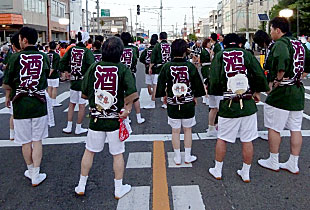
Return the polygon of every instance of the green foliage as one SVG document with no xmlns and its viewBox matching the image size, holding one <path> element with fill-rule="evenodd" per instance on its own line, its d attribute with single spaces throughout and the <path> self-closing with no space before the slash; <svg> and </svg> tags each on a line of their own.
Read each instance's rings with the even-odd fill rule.
<svg viewBox="0 0 310 210">
<path fill-rule="evenodd" d="M 197 39 L 196 35 L 190 34 L 188 36 L 189 41 L 190 40 L 197 41 Z"/>
<path fill-rule="evenodd" d="M 279 16 L 279 12 L 283 9 L 284 9 L 288 8 L 293 10 L 294 14 L 289 20 L 291 24 L 291 31 L 295 36 L 297 33 L 297 7 L 299 10 L 299 31 L 300 31 L 299 35 L 310 35 L 309 25 L 310 21 L 310 0 L 280 0 L 278 4 L 273 7 L 270 12 L 270 18 L 272 19 L 275 17 Z"/>
</svg>

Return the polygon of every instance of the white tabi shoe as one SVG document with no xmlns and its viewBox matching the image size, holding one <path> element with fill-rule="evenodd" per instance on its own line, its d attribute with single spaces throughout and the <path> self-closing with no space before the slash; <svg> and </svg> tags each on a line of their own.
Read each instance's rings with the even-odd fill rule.
<svg viewBox="0 0 310 210">
<path fill-rule="evenodd" d="M 125 195 L 131 191 L 131 185 L 125 184 L 126 185 L 121 185 L 123 186 L 119 189 L 115 189 L 115 193 L 114 196 L 115 194 L 115 199 L 117 199 L 117 200 L 121 198 Z"/>
<path fill-rule="evenodd" d="M 222 175 L 220 171 L 216 170 L 216 168 L 209 168 L 209 172 L 215 179 L 220 180 L 222 179 Z"/>
<path fill-rule="evenodd" d="M 271 154 L 269 158 L 267 159 L 262 159 L 258 160 L 258 164 L 263 167 L 267 169 L 269 169 L 276 172 L 279 172 L 279 168 L 278 155 L 280 154 L 275 154 L 269 153 Z"/>
<path fill-rule="evenodd" d="M 36 168 L 30 169 L 30 173 L 32 185 L 34 187 L 38 186 L 40 184 L 46 179 L 47 175 L 44 173 L 39 173 L 40 169 L 40 167 L 38 167 Z"/>
<path fill-rule="evenodd" d="M 79 186 L 75 187 L 75 191 L 77 195 L 81 196 L 85 195 L 85 187 L 87 186 L 83 185 L 77 185 Z"/>
<path fill-rule="evenodd" d="M 193 155 L 192 155 L 188 157 L 185 157 L 185 164 L 189 164 L 194 162 L 197 161 L 197 157 Z"/>
<path fill-rule="evenodd" d="M 215 127 L 211 127 L 213 128 L 209 127 L 207 130 L 206 128 L 207 133 L 205 134 L 209 137 L 217 137 L 218 132 Z"/>
<path fill-rule="evenodd" d="M 241 170 L 237 170 L 237 174 L 240 176 L 243 181 L 243 182 L 248 183 L 250 182 L 250 169 L 251 165 L 244 163 L 243 162 L 243 166 Z"/>
<path fill-rule="evenodd" d="M 72 128 L 69 128 L 67 127 L 63 129 L 63 133 L 70 134 L 72 133 Z"/>
<path fill-rule="evenodd" d="M 140 124 L 144 123 L 145 121 L 145 119 L 143 118 L 139 118 L 141 119 L 137 119 L 137 123 Z"/>
<path fill-rule="evenodd" d="M 75 130 L 75 134 L 78 135 L 88 132 L 88 129 L 82 128 L 83 127 L 79 128 L 76 128 Z"/>
<path fill-rule="evenodd" d="M 165 104 L 164 103 L 161 107 L 165 109 L 167 109 L 167 105 Z"/>
<path fill-rule="evenodd" d="M 175 155 L 173 159 L 176 165 L 181 165 L 181 157 L 182 156 L 178 157 Z"/>
<path fill-rule="evenodd" d="M 31 179 L 30 173 L 29 170 L 25 170 L 24 175 L 25 177 Z"/>
<path fill-rule="evenodd" d="M 287 162 L 283 163 L 279 163 L 279 167 L 282 169 L 294 174 L 299 174 L 298 160 L 299 156 L 290 155 L 290 156 Z"/>
</svg>

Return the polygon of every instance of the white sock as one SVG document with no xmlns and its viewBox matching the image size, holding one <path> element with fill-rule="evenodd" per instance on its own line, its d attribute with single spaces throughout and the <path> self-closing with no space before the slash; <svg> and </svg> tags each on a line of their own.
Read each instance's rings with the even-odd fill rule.
<svg viewBox="0 0 310 210">
<path fill-rule="evenodd" d="M 290 154 L 290 156 L 288 162 L 293 162 L 291 163 L 295 165 L 294 166 L 298 167 L 298 164 L 299 156 L 297 156 Z"/>
<path fill-rule="evenodd" d="M 251 165 L 250 163 L 249 165 L 243 162 L 243 166 L 241 170 L 244 172 L 249 172 Z"/>
<path fill-rule="evenodd" d="M 180 158 L 181 156 L 181 154 L 180 149 L 174 149 L 174 153 L 177 158 Z"/>
<path fill-rule="evenodd" d="M 33 164 L 29 164 L 31 165 L 27 165 L 27 169 L 30 170 L 35 167 L 34 166 Z"/>
<path fill-rule="evenodd" d="M 76 129 L 81 129 L 81 124 L 76 124 Z"/>
<path fill-rule="evenodd" d="M 67 128 L 72 129 L 72 121 L 68 121 L 67 124 Z"/>
<path fill-rule="evenodd" d="M 122 179 L 118 180 L 114 179 L 115 187 L 115 191 L 118 190 L 123 186 Z"/>
<path fill-rule="evenodd" d="M 213 131 L 216 130 L 216 126 L 210 125 L 208 125 L 208 129 L 209 131 Z"/>
<path fill-rule="evenodd" d="M 86 186 L 86 181 L 87 183 L 88 176 L 84 176 L 80 175 L 79 186 Z"/>
<path fill-rule="evenodd" d="M 141 113 L 138 113 L 136 114 L 137 120 L 141 120 Z"/>
<path fill-rule="evenodd" d="M 271 153 L 270 151 L 270 158 L 272 162 L 279 163 L 279 153 Z"/>
<path fill-rule="evenodd" d="M 191 154 L 191 148 L 185 148 L 185 158 L 190 158 Z"/>
<path fill-rule="evenodd" d="M 219 162 L 215 160 L 215 170 L 222 171 L 223 162 Z"/>
</svg>

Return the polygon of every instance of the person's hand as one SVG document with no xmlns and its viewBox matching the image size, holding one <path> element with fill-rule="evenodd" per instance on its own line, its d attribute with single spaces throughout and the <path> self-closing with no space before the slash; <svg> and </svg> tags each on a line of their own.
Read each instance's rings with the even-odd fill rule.
<svg viewBox="0 0 310 210">
<path fill-rule="evenodd" d="M 259 92 L 255 92 L 253 95 L 255 102 L 257 103 L 261 101 L 261 97 Z"/>
<path fill-rule="evenodd" d="M 195 106 L 199 103 L 198 102 L 197 98 L 194 98 Z"/>
<path fill-rule="evenodd" d="M 153 74 L 152 73 L 152 68 L 150 66 L 149 71 L 149 75 Z"/>
<path fill-rule="evenodd" d="M 164 96 L 163 99 L 163 104 L 166 104 L 167 106 L 167 96 Z"/>
<path fill-rule="evenodd" d="M 11 98 L 6 97 L 5 100 L 5 105 L 7 108 L 11 108 L 10 99 Z"/>
<path fill-rule="evenodd" d="M 127 118 L 131 111 L 129 110 L 125 110 L 127 109 L 123 110 L 119 115 L 119 119 L 120 118 L 124 119 Z"/>
</svg>

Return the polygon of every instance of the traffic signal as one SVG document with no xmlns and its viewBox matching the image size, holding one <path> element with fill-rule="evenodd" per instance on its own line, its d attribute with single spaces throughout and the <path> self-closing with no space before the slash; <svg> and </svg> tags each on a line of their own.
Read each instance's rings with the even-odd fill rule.
<svg viewBox="0 0 310 210">
<path fill-rule="evenodd" d="M 140 15 L 140 5 L 137 5 L 137 15 Z"/>
</svg>

